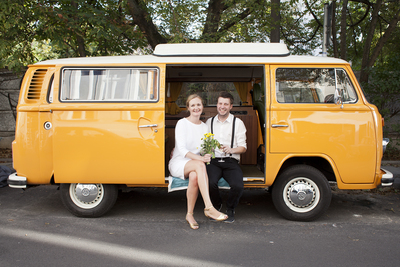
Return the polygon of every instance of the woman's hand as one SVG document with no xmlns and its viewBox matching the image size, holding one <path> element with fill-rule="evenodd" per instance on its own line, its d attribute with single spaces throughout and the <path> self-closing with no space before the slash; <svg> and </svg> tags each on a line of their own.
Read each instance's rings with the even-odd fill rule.
<svg viewBox="0 0 400 267">
<path fill-rule="evenodd" d="M 211 161 L 211 159 L 212 155 L 210 154 L 206 154 L 201 158 L 203 158 L 203 162 L 207 163 Z"/>
</svg>

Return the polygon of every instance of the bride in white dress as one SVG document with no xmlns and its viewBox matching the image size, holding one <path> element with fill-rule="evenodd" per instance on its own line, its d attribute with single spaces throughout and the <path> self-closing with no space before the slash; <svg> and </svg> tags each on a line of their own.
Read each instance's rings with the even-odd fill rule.
<svg viewBox="0 0 400 267">
<path fill-rule="evenodd" d="M 198 229 L 199 225 L 194 218 L 193 213 L 199 190 L 202 196 L 205 206 L 204 212 L 206 216 L 215 220 L 220 221 L 227 219 L 227 215 L 223 214 L 214 208 L 210 199 L 209 192 L 208 178 L 205 164 L 211 160 L 211 155 L 207 154 L 203 156 L 200 155 L 200 151 L 202 139 L 208 131 L 207 125 L 199 119 L 203 111 L 203 105 L 201 97 L 195 94 L 189 96 L 186 102 L 187 109 L 190 113 L 189 117 L 183 118 L 177 122 L 175 130 L 175 146 L 172 157 L 169 163 L 169 170 L 171 175 L 183 179 L 189 179 L 189 183 L 187 191 L 187 209 L 186 220 L 192 229 Z"/>
</svg>

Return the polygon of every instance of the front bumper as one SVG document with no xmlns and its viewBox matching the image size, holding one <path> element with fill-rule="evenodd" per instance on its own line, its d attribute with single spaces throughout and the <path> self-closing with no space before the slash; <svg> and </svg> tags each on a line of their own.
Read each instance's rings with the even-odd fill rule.
<svg viewBox="0 0 400 267">
<path fill-rule="evenodd" d="M 10 174 L 7 180 L 9 187 L 14 188 L 26 188 L 27 186 L 27 179 L 26 177 L 18 176 L 17 173 Z"/>
<path fill-rule="evenodd" d="M 382 176 L 381 182 L 381 186 L 392 186 L 392 185 L 394 182 L 394 178 L 392 173 L 391 172 L 381 168 L 381 172 L 382 171 L 385 173 Z"/>
</svg>

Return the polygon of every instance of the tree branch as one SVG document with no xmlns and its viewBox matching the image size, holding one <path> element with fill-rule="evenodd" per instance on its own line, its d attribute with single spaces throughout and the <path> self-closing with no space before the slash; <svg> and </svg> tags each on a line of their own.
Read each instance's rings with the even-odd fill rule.
<svg viewBox="0 0 400 267">
<path fill-rule="evenodd" d="M 220 33 L 221 33 L 228 30 L 237 23 L 237 22 L 242 20 L 249 16 L 252 12 L 252 10 L 248 9 L 247 9 L 243 11 L 243 12 L 232 18 L 224 25 L 219 28 L 217 32 Z"/>
<path fill-rule="evenodd" d="M 312 10 L 307 0 L 305 0 L 305 2 L 307 9 L 311 14 L 315 20 L 318 24 L 319 26 L 323 26 L 323 23 L 320 22 L 318 18 Z"/>
<path fill-rule="evenodd" d="M 306 40 L 300 41 L 296 41 L 296 43 L 299 43 L 304 44 L 309 42 L 315 37 L 318 32 L 318 31 L 321 26 L 319 24 L 317 27 L 310 38 Z M 281 32 L 284 37 L 284 39 L 292 45 L 296 44 L 295 43 L 295 41 L 289 39 L 288 37 L 283 30 L 282 28 L 281 31 Z"/>
<path fill-rule="evenodd" d="M 373 51 L 368 64 L 367 67 L 372 67 L 374 63 L 378 57 L 384 45 L 390 37 L 390 36 L 395 29 L 400 19 L 400 10 L 399 8 L 391 21 L 390 20 L 389 26 L 384 32 L 384 34 L 379 40 Z"/>
<path fill-rule="evenodd" d="M 367 8 L 365 12 L 363 17 L 359 20 L 357 22 L 353 23 L 351 25 L 347 25 L 350 27 L 354 27 L 356 26 L 366 19 L 369 14 L 370 9 L 371 7 L 371 3 L 367 4 L 363 2 L 361 2 L 367 5 Z M 357 0 L 356 2 L 358 2 Z"/>
<path fill-rule="evenodd" d="M 162 36 L 158 31 L 152 20 L 150 15 L 147 10 L 145 4 L 142 0 L 127 0 L 128 11 L 132 17 L 134 22 L 137 24 L 142 32 L 146 37 L 150 46 L 154 49 L 157 44 L 163 43 L 167 43 L 167 39 Z"/>
</svg>

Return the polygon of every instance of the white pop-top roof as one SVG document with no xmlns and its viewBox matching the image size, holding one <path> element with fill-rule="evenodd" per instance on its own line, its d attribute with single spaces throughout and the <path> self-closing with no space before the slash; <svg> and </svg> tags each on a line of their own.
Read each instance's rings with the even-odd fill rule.
<svg viewBox="0 0 400 267">
<path fill-rule="evenodd" d="M 118 56 L 94 57 L 83 57 L 59 59 L 49 60 L 37 63 L 34 65 L 68 65 L 72 66 L 85 65 L 100 65 L 104 66 L 118 64 L 246 64 L 259 64 L 272 63 L 283 64 L 287 63 L 302 64 L 342 64 L 347 62 L 343 60 L 335 58 L 310 56 L 291 56 L 285 44 L 275 43 L 191 43 L 189 44 L 165 44 L 157 45 L 153 55 L 138 56 L 140 55 Z"/>
<path fill-rule="evenodd" d="M 180 43 L 178 44 L 161 44 L 156 46 L 153 55 L 158 56 L 286 56 L 290 55 L 286 45 L 282 43 Z"/>
</svg>

